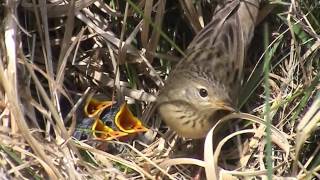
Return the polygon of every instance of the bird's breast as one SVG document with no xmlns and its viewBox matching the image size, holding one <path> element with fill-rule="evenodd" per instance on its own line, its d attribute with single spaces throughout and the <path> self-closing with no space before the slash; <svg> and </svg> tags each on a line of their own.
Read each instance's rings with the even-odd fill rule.
<svg viewBox="0 0 320 180">
<path fill-rule="evenodd" d="M 158 110 L 161 116 L 167 125 L 174 130 L 181 136 L 188 138 L 198 139 L 199 138 L 203 138 L 207 133 L 212 126 L 207 115 L 202 113 L 196 109 L 193 108 L 185 103 L 175 103 L 177 104 L 170 102 L 172 103 L 164 103 L 160 105 L 159 104 Z"/>
</svg>

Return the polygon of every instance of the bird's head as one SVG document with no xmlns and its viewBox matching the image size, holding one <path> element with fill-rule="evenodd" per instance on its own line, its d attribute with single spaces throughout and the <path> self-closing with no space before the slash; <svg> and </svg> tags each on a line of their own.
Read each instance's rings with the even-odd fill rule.
<svg viewBox="0 0 320 180">
<path fill-rule="evenodd" d="M 163 119 L 169 127 L 176 131 L 181 136 L 195 139 L 204 137 L 216 122 L 227 112 L 234 111 L 230 97 L 224 87 L 212 83 L 218 83 L 216 82 L 211 82 L 198 76 L 194 76 L 187 72 L 175 72 L 168 81 L 164 89 L 161 90 L 157 99 L 158 111 Z"/>
</svg>

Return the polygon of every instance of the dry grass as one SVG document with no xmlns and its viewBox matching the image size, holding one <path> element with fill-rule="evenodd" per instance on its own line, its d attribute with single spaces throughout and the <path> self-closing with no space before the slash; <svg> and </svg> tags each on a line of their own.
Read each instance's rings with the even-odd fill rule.
<svg viewBox="0 0 320 180">
<path fill-rule="evenodd" d="M 178 1 L 154 0 L 141 1 L 65 0 L 49 1 L 23 0 L 18 3 L 9 0 L 1 3 L 0 10 L 1 17 L 0 50 L 0 109 L 0 179 L 95 179 L 190 179 L 194 177 L 211 179 L 266 178 L 271 175 L 276 179 L 320 179 L 320 147 L 319 143 L 320 101 L 320 63 L 319 59 L 320 33 L 320 4 L 316 1 L 272 1 L 264 4 L 261 13 L 261 21 L 257 26 L 254 40 L 250 49 L 246 77 L 240 105 L 242 113 L 232 114 L 224 118 L 208 134 L 203 145 L 195 146 L 195 142 L 179 138 L 166 129 L 158 115 L 154 112 L 153 105 L 157 92 L 192 38 L 210 18 L 215 3 L 210 4 L 206 1 Z M 83 118 L 83 103 L 87 96 L 93 93 L 103 93 L 106 97 L 122 102 L 126 100 L 150 131 L 126 141 L 109 141 L 105 142 L 93 140 L 80 141 L 72 137 L 72 133 Z M 233 131 L 217 142 L 217 132 L 224 121 L 232 125 Z M 199 158 L 186 152 L 204 146 L 204 156 Z M 270 128 L 270 134 L 265 134 L 265 127 Z M 204 171 L 195 167 L 204 167 Z"/>
</svg>

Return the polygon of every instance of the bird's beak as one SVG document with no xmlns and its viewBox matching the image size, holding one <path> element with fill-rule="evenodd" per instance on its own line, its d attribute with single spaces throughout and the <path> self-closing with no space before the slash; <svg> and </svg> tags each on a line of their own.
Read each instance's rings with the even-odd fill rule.
<svg viewBox="0 0 320 180">
<path fill-rule="evenodd" d="M 221 110 L 225 110 L 229 111 L 234 112 L 235 110 L 230 104 L 223 101 L 215 101 L 211 103 L 214 109 Z"/>
</svg>

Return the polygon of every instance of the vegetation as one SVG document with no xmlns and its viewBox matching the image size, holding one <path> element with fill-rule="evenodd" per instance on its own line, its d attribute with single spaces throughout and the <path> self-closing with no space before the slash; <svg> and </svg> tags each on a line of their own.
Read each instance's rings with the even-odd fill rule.
<svg viewBox="0 0 320 180">
<path fill-rule="evenodd" d="M 179 138 L 168 129 L 154 110 L 155 97 L 173 68 L 196 33 L 210 20 L 216 4 L 214 0 L 178 1 L 154 0 L 141 1 L 121 0 L 74 0 L 64 1 L 9 0 L 1 1 L 0 12 L 1 23 L 0 44 L 0 176 L 4 179 L 94 179 L 180 179 L 203 178 L 211 179 L 219 177 L 223 179 L 238 178 L 279 178 L 290 177 L 300 179 L 320 179 L 320 146 L 319 142 L 320 102 L 320 35 L 320 1 L 307 0 L 303 1 L 273 0 L 263 3 L 253 42 L 249 49 L 239 108 L 242 113 L 231 114 L 223 118 L 220 122 L 228 122 L 230 133 L 218 133 L 221 123 L 214 127 L 207 136 L 204 143 Z M 125 139 L 113 140 L 92 139 L 78 140 L 72 137 L 77 125 L 84 120 L 83 110 L 86 99 L 93 94 L 102 94 L 109 99 L 122 103 L 126 101 L 133 112 L 150 131 Z"/>
</svg>

